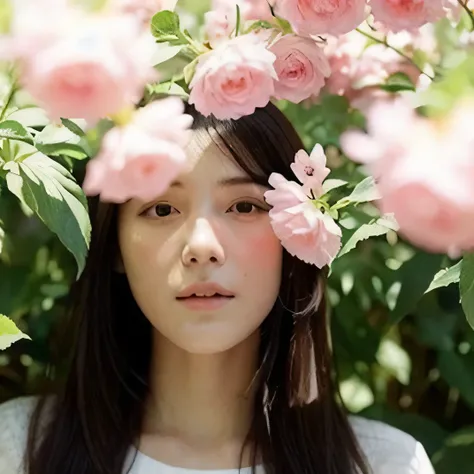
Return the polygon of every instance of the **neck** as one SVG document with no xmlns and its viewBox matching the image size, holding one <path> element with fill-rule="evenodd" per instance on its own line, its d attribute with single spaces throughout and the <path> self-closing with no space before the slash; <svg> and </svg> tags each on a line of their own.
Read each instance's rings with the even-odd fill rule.
<svg viewBox="0 0 474 474">
<path fill-rule="evenodd" d="M 254 388 L 252 382 L 257 369 L 258 359 L 259 335 L 255 333 L 236 347 L 218 354 L 192 354 L 181 349 L 155 331 L 154 337 L 152 366 L 150 376 L 150 397 L 145 418 L 144 432 L 183 440 L 189 444 L 203 447 L 218 446 L 243 442 L 249 431 L 253 412 L 254 396 Z"/>
</svg>

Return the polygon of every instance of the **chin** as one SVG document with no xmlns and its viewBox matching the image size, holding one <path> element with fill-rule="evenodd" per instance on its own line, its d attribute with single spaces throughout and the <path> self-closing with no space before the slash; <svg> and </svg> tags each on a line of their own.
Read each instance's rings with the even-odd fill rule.
<svg viewBox="0 0 474 474">
<path fill-rule="evenodd" d="M 193 354 L 209 355 L 223 353 L 231 350 L 245 343 L 252 343 L 255 334 L 255 341 L 258 345 L 258 332 L 253 328 L 243 332 L 241 328 L 233 328 L 225 330 L 213 328 L 212 330 L 194 330 L 191 338 L 188 336 L 182 338 L 176 345 L 186 352 Z"/>
</svg>

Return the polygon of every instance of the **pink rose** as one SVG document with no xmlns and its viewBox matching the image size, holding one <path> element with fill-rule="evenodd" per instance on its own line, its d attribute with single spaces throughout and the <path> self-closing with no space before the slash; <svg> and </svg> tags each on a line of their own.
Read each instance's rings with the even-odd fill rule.
<svg viewBox="0 0 474 474">
<path fill-rule="evenodd" d="M 275 13 L 290 22 L 297 33 L 304 35 L 312 35 L 329 34 L 338 35 L 350 32 L 357 27 L 367 18 L 369 11 L 366 0 L 276 0 L 275 5 Z"/>
<path fill-rule="evenodd" d="M 320 268 L 331 263 L 340 249 L 342 233 L 335 221 L 327 214 L 323 214 L 306 196 L 302 188 L 297 183 L 288 181 L 281 175 L 273 172 L 268 181 L 275 189 L 265 192 L 265 200 L 274 207 L 269 212 L 272 227 L 276 235 L 281 241 L 284 248 L 292 255 L 309 264 L 313 264 Z"/>
<path fill-rule="evenodd" d="M 212 114 L 219 119 L 237 119 L 243 116 L 252 114 L 256 108 L 266 106 L 274 92 L 274 81 L 277 77 L 273 64 L 275 60 L 275 55 L 266 49 L 266 44 L 255 35 L 243 35 L 225 42 L 216 49 L 200 57 L 195 74 L 190 85 L 191 89 L 189 103 L 194 104 L 197 110 L 205 116 Z"/>
<path fill-rule="evenodd" d="M 52 119 L 57 120 L 61 117 L 82 118 L 92 122 L 118 111 L 137 102 L 142 96 L 145 84 L 158 78 L 151 59 L 155 45 L 151 36 L 143 31 L 139 23 L 130 16 L 125 17 L 91 16 L 72 8 L 60 10 L 62 14 L 57 28 L 51 28 L 49 14 L 32 8 L 35 18 L 30 17 L 33 12 L 27 12 L 22 20 L 16 21 L 11 40 L 19 39 L 16 55 L 19 62 L 21 83 Z M 23 13 L 19 10 L 18 14 L 21 18 Z M 31 24 L 35 25 L 33 29 L 28 28 Z"/>
<path fill-rule="evenodd" d="M 330 172 L 330 169 L 326 167 L 327 160 L 323 148 L 320 144 L 316 144 L 310 156 L 305 150 L 300 150 L 295 157 L 295 162 L 291 164 L 291 169 L 299 180 L 303 185 L 303 189 L 306 195 L 313 193 L 314 197 L 319 198 L 323 193 L 323 183 Z"/>
<path fill-rule="evenodd" d="M 192 117 L 183 113 L 184 106 L 180 99 L 174 97 L 152 103 L 136 112 L 132 122 L 125 126 L 114 128 L 105 135 L 99 155 L 87 164 L 87 171 L 83 186 L 85 193 L 89 195 L 100 194 L 103 201 L 122 203 L 132 198 L 148 201 L 164 193 L 170 184 L 184 168 L 187 162 L 184 148 L 189 138 L 189 129 L 192 123 Z"/>
<path fill-rule="evenodd" d="M 416 115 L 410 106 L 401 101 L 381 103 L 369 111 L 368 135 L 358 132 L 349 132 L 341 137 L 342 148 L 349 155 L 368 164 L 370 171 L 377 177 L 379 190 L 382 196 L 380 207 L 384 213 L 393 213 L 400 227 L 400 233 L 416 245 L 432 252 L 446 252 L 455 257 L 462 251 L 474 249 L 474 158 L 471 125 L 474 118 L 474 105 L 470 103 L 462 104 L 454 110 L 441 126 Z M 394 123 L 400 124 L 401 129 L 390 127 Z"/>
<path fill-rule="evenodd" d="M 399 31 L 416 29 L 427 23 L 435 22 L 446 16 L 448 12 L 446 0 L 371 0 L 370 4 L 374 18 L 379 23 L 388 30 L 396 32 Z"/>
<path fill-rule="evenodd" d="M 294 35 L 285 35 L 280 38 L 269 48 L 276 56 L 275 68 L 278 76 L 278 80 L 275 84 L 275 97 L 278 99 L 285 99 L 297 103 L 309 98 L 309 97 L 318 95 L 331 71 L 328 60 L 325 55 L 323 50 L 314 40 Z"/>
</svg>

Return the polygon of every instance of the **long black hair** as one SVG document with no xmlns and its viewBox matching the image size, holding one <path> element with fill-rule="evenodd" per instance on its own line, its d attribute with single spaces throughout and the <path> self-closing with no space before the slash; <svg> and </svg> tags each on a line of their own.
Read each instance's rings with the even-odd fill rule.
<svg viewBox="0 0 474 474">
<path fill-rule="evenodd" d="M 118 250 L 117 231 L 117 205 L 104 203 L 94 197 L 89 200 L 92 229 L 92 240 L 85 271 L 72 288 L 67 327 L 49 373 L 59 374 L 40 398 L 31 421 L 25 458 L 28 474 L 119 474 L 123 472 L 129 451 L 139 441 L 144 412 L 144 402 L 148 394 L 152 327 L 133 298 L 126 276 L 113 271 Z M 272 310 L 261 326 L 260 363 L 255 377 L 256 389 L 253 420 L 247 441 L 252 444 L 254 464 L 260 455 L 267 474 L 349 474 L 369 472 L 337 391 L 328 330 L 325 291 L 325 276 L 322 271 L 291 256 L 284 251 L 280 292 Z M 188 105 L 187 110 L 195 119 L 193 127 L 196 132 L 206 134 L 233 156 L 238 165 L 258 183 L 267 184 L 270 173 L 277 172 L 292 180 L 290 165 L 297 151 L 305 147 L 291 124 L 276 106 L 270 105 L 238 120 L 223 121 L 204 117 Z M 310 402 L 311 377 L 316 378 L 317 396 Z M 42 421 L 42 414 L 47 406 L 47 423 Z M 55 400 L 50 407 L 47 400 Z"/>
</svg>

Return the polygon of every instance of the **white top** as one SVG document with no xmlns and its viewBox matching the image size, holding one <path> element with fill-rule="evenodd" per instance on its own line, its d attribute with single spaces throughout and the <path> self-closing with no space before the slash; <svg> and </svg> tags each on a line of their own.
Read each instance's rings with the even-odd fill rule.
<svg viewBox="0 0 474 474">
<path fill-rule="evenodd" d="M 370 421 L 359 417 L 351 416 L 350 421 L 361 447 L 365 454 L 374 474 L 436 474 L 422 445 L 409 435 L 386 424 L 376 421 Z M 24 397 L 12 400 L 0 405 L 0 474 L 25 474 L 21 467 L 23 453 L 26 443 L 27 431 L 30 415 L 35 403 L 36 397 Z M 213 470 L 209 471 L 185 469 L 166 465 L 138 451 L 130 474 L 238 474 L 238 470 Z M 251 468 L 240 470 L 240 474 L 250 474 Z M 131 460 L 136 451 L 133 447 L 128 455 Z"/>
</svg>

